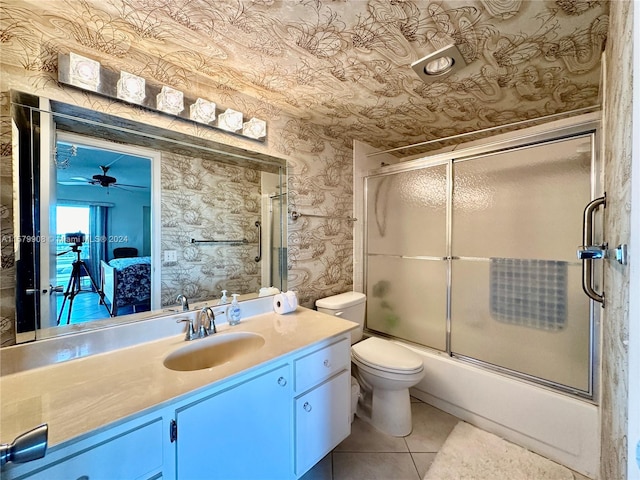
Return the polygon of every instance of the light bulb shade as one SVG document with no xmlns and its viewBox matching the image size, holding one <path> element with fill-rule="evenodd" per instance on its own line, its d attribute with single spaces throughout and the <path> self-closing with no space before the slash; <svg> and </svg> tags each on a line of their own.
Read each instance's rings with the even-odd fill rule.
<svg viewBox="0 0 640 480">
<path fill-rule="evenodd" d="M 146 95 L 145 92 L 145 79 L 141 77 L 131 74 L 125 71 L 121 71 L 120 78 L 117 83 L 117 98 L 133 103 L 140 104 L 144 101 Z"/>
<path fill-rule="evenodd" d="M 198 98 L 195 103 L 190 106 L 190 119 L 198 122 L 208 124 L 212 122 L 216 119 L 216 103 L 208 101 L 201 98 Z"/>
<path fill-rule="evenodd" d="M 71 52 L 69 55 L 69 83 L 80 88 L 97 91 L 100 84 L 100 62 L 81 56 Z"/>
<path fill-rule="evenodd" d="M 218 121 L 217 126 L 222 129 L 232 132 L 236 132 L 243 128 L 243 116 L 241 112 L 232 109 L 228 109 L 223 113 L 218 116 Z"/>
<path fill-rule="evenodd" d="M 177 90 L 167 86 L 163 86 L 160 93 L 156 97 L 157 105 L 157 109 L 170 114 L 177 115 L 181 113 L 184 109 L 183 92 Z"/>
<path fill-rule="evenodd" d="M 247 122 L 243 123 L 242 135 L 255 139 L 260 139 L 266 137 L 266 121 L 258 119 L 254 117 Z"/>
</svg>

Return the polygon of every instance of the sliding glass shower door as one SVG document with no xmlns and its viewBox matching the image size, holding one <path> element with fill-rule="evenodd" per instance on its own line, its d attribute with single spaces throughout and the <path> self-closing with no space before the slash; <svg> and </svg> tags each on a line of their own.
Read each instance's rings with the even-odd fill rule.
<svg viewBox="0 0 640 480">
<path fill-rule="evenodd" d="M 367 328 L 444 351 L 446 345 L 447 249 L 447 165 L 442 164 L 411 171 L 369 178 L 367 182 Z"/>
<path fill-rule="evenodd" d="M 514 150 L 453 163 L 452 234 L 451 352 L 586 392 L 590 385 L 590 346 L 591 327 L 589 301 L 581 287 L 581 263 L 575 256 L 582 239 L 582 212 L 590 197 L 591 162 L 590 137 L 581 137 Z"/>
<path fill-rule="evenodd" d="M 582 242 L 582 217 L 584 208 L 593 196 L 593 131 L 581 135 L 462 158 L 450 158 L 439 165 L 419 164 L 414 167 L 367 177 L 366 253 L 367 329 L 447 352 L 456 357 L 585 396 L 592 395 L 594 326 L 591 303 L 582 290 L 582 265 L 576 257 L 576 250 Z"/>
</svg>

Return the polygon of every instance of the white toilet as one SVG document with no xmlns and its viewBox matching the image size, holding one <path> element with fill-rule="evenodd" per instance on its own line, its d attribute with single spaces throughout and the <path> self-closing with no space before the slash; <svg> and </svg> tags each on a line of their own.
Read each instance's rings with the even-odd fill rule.
<svg viewBox="0 0 640 480">
<path fill-rule="evenodd" d="M 409 388 L 417 384 L 424 376 L 424 366 L 421 357 L 410 350 L 385 339 L 371 337 L 361 341 L 363 335 L 366 295 L 358 292 L 347 292 L 317 300 L 316 305 L 318 311 L 356 322 L 360 326 L 351 333 L 351 359 L 355 366 L 354 373 L 365 392 L 365 399 L 367 394 L 371 396 L 370 416 L 366 415 L 367 406 L 358 409 L 357 414 L 380 430 L 394 436 L 406 436 L 412 431 L 411 410 Z"/>
</svg>

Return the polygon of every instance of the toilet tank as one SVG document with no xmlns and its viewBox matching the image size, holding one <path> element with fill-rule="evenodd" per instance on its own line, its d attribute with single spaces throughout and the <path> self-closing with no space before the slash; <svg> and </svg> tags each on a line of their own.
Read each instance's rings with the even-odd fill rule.
<svg viewBox="0 0 640 480">
<path fill-rule="evenodd" d="M 331 315 L 338 316 L 345 319 L 358 323 L 358 329 L 351 331 L 351 343 L 353 344 L 362 338 L 365 317 L 366 299 L 365 294 L 358 292 L 346 292 L 341 294 L 319 299 L 315 303 L 318 311 Z"/>
</svg>

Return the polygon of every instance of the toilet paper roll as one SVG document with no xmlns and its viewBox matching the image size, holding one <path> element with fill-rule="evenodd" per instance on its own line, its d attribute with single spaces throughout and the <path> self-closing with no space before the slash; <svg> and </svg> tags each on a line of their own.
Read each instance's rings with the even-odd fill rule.
<svg viewBox="0 0 640 480">
<path fill-rule="evenodd" d="M 283 293 L 275 295 L 273 301 L 274 311 L 279 314 L 286 314 L 295 311 L 298 305 L 297 295 L 292 291 L 288 291 Z"/>
</svg>

